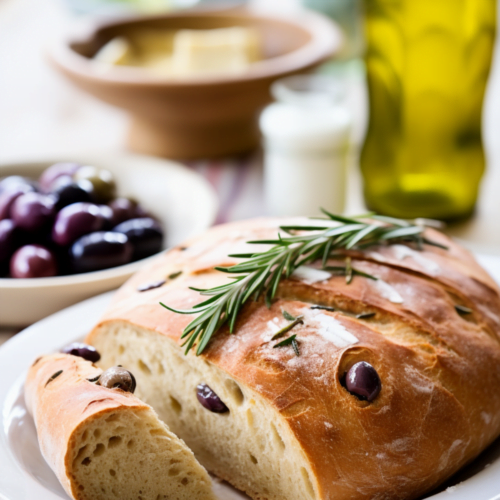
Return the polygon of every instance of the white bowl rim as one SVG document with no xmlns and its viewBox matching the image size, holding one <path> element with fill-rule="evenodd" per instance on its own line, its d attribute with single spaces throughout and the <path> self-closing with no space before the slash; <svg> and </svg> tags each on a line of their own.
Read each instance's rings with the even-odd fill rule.
<svg viewBox="0 0 500 500">
<path fill-rule="evenodd" d="M 73 286 L 86 283 L 106 281 L 125 276 L 129 276 L 139 270 L 142 266 L 147 264 L 148 262 L 161 254 L 161 252 L 150 257 L 116 267 L 103 270 L 77 274 L 42 278 L 25 278 L 21 279 L 7 278 L 0 278 L 0 288 L 6 289 L 13 288 L 17 289 L 26 288 L 46 288 L 64 286 Z M 163 250 L 168 251 L 169 249 Z"/>
</svg>

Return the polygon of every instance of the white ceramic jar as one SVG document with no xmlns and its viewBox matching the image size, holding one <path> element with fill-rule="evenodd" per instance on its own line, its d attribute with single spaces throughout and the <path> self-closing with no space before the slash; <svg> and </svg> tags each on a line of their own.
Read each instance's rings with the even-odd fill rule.
<svg viewBox="0 0 500 500">
<path fill-rule="evenodd" d="M 264 140 L 264 187 L 267 212 L 271 215 L 284 216 L 303 215 L 312 216 L 320 214 L 320 207 L 336 213 L 341 213 L 345 205 L 347 158 L 351 125 L 350 112 L 343 103 L 343 92 L 334 79 L 324 75 L 301 75 L 280 80 L 273 85 L 272 92 L 277 101 L 266 108 L 261 115 L 260 125 Z"/>
</svg>

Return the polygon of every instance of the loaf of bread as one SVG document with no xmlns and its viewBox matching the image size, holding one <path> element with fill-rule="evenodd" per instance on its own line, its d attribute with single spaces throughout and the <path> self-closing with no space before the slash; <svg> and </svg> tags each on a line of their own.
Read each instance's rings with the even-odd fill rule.
<svg viewBox="0 0 500 500">
<path fill-rule="evenodd" d="M 351 282 L 321 269 L 321 262 L 310 264 L 282 281 L 270 307 L 261 299 L 246 304 L 239 315 L 233 335 L 225 325 L 216 333 L 201 356 L 185 355 L 180 336 L 194 316 L 177 314 L 160 307 L 159 301 L 178 309 L 187 309 L 200 302 L 200 294 L 188 287 L 204 289 L 227 283 L 227 275 L 213 269 L 240 261 L 227 255 L 249 252 L 248 240 L 276 238 L 281 220 L 261 219 L 216 227 L 204 235 L 161 256 L 121 287 L 108 311 L 86 340 L 102 353 L 101 366 L 123 365 L 137 374 L 139 397 L 152 406 L 209 470 L 258 500 L 304 500 L 413 499 L 433 489 L 480 453 L 500 434 L 500 290 L 468 252 L 432 228 L 425 234 L 448 249 L 425 244 L 421 250 L 404 243 L 346 251 L 330 260 L 328 266 L 342 266 L 348 254 L 353 268 L 372 277 L 356 274 Z M 294 328 L 300 356 L 289 345 L 277 348 L 273 335 L 289 322 L 286 318 L 302 316 Z M 359 366 L 370 391 L 356 392 L 356 380 L 346 377 Z"/>
<path fill-rule="evenodd" d="M 170 432 L 167 426 L 159 420 L 155 412 L 131 393 L 120 389 L 107 388 L 95 383 L 102 370 L 82 358 L 66 354 L 55 354 L 39 358 L 30 369 L 26 380 L 25 393 L 26 404 L 35 421 L 42 454 L 70 497 L 76 500 L 215 500 L 207 472 L 201 467 L 185 444 Z"/>
</svg>

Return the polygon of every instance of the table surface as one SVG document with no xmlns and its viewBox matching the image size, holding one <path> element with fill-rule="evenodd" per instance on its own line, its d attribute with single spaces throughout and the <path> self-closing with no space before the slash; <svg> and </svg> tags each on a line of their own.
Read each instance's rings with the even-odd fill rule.
<svg viewBox="0 0 500 500">
<path fill-rule="evenodd" d="M 20 161 L 26 158 L 47 157 L 71 158 L 71 154 L 86 151 L 105 152 L 121 151 L 126 148 L 125 139 L 128 122 L 126 114 L 91 97 L 74 88 L 51 69 L 46 57 L 46 47 L 72 25 L 81 23 L 82 19 L 75 19 L 61 0 L 0 0 L 0 162 Z M 500 232 L 496 223 L 500 215 L 500 142 L 498 134 L 500 122 L 500 50 L 496 50 L 484 110 L 484 139 L 488 160 L 488 169 L 483 181 L 481 193 L 476 213 L 470 220 L 448 228 L 449 232 L 459 238 L 471 249 L 485 253 L 500 254 Z M 220 196 L 221 208 L 217 223 L 265 214 L 262 193 L 262 167 L 261 154 L 257 152 L 244 158 L 215 161 L 191 161 L 188 166 L 201 173 L 213 184 Z M 350 97 L 357 123 L 357 137 L 361 139 L 366 116 L 366 94 L 363 80 L 352 80 Z M 362 211 L 361 182 L 354 155 L 350 171 L 347 208 L 348 212 Z M 251 0 L 256 7 L 279 10 L 297 8 L 297 0 Z M 14 333 L 0 330 L 0 345 Z"/>
</svg>

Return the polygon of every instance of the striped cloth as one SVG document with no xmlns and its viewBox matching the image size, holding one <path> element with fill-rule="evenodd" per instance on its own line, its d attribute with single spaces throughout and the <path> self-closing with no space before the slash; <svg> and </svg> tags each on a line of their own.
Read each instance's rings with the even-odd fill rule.
<svg viewBox="0 0 500 500">
<path fill-rule="evenodd" d="M 214 160 L 198 160 L 189 162 L 185 165 L 205 177 L 214 188 L 219 197 L 220 206 L 215 224 L 219 224 L 232 221 L 264 215 L 265 211 L 263 196 L 262 154 L 259 150 L 236 158 Z"/>
</svg>

